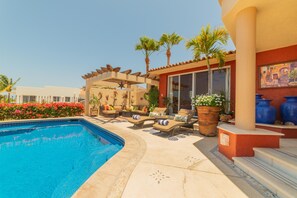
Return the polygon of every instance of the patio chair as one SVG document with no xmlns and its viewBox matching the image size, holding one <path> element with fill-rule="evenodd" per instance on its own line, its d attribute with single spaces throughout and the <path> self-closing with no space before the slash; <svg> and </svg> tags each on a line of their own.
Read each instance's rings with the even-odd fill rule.
<svg viewBox="0 0 297 198">
<path fill-rule="evenodd" d="M 104 108 L 104 104 L 102 108 L 101 107 L 102 111 L 101 111 L 104 117 L 105 116 L 113 116 L 115 119 L 118 115 L 119 117 L 119 112 L 121 111 L 121 107 L 120 106 L 116 106 L 111 110 L 105 110 Z"/>
<path fill-rule="evenodd" d="M 140 119 L 127 118 L 127 121 L 131 123 L 136 127 L 142 128 L 144 124 L 145 121 L 153 121 L 155 122 L 159 120 L 160 119 L 165 119 L 168 117 L 165 114 L 167 108 L 161 108 L 157 107 L 152 111 L 155 113 L 159 114 L 159 116 L 140 116 Z"/>
<path fill-rule="evenodd" d="M 168 125 L 162 125 L 158 123 L 153 124 L 153 128 L 160 131 L 161 132 L 169 133 L 169 136 L 173 136 L 175 132 L 179 130 L 182 127 L 193 127 L 193 124 L 199 120 L 192 118 L 194 114 L 195 111 L 194 110 L 180 109 L 180 110 L 177 115 L 182 116 L 187 116 L 187 120 L 183 121 L 179 120 L 168 120 Z"/>
</svg>

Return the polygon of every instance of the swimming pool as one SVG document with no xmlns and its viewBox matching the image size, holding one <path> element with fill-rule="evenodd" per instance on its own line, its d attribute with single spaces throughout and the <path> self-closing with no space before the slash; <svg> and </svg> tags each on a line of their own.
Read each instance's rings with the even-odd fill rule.
<svg viewBox="0 0 297 198">
<path fill-rule="evenodd" d="M 71 119 L 73 120 L 46 121 L 19 123 L 0 124 L 0 197 L 70 197 L 94 172 L 123 147 L 124 143 L 123 139 L 105 130 L 82 119 Z"/>
</svg>

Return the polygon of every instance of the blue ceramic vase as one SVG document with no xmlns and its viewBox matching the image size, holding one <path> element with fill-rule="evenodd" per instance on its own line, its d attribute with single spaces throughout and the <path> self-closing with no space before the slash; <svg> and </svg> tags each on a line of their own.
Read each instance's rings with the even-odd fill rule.
<svg viewBox="0 0 297 198">
<path fill-rule="evenodd" d="M 289 122 L 293 122 L 296 126 L 297 124 L 297 96 L 286 96 L 286 101 L 283 103 L 282 104 L 280 108 L 281 110 L 281 116 L 283 120 L 284 123 Z"/>
<path fill-rule="evenodd" d="M 258 103 L 258 101 L 262 99 L 262 94 L 256 94 L 256 106 Z"/>
<path fill-rule="evenodd" d="M 276 111 L 275 107 L 271 106 L 270 105 L 271 100 L 263 99 L 259 100 L 258 99 L 258 104 L 256 106 L 256 123 L 273 124 L 275 124 L 274 123 L 276 119 Z"/>
</svg>

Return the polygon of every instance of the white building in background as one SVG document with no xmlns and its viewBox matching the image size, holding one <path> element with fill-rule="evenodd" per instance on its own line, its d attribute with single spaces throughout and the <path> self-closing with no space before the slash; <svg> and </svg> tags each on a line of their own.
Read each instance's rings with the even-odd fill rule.
<svg viewBox="0 0 297 198">
<path fill-rule="evenodd" d="M 36 102 L 40 103 L 45 102 L 77 102 L 84 97 L 81 94 L 81 89 L 79 88 L 59 87 L 53 86 L 37 87 L 33 87 L 17 86 L 14 92 L 16 99 L 16 103 L 21 104 L 23 103 Z"/>
</svg>

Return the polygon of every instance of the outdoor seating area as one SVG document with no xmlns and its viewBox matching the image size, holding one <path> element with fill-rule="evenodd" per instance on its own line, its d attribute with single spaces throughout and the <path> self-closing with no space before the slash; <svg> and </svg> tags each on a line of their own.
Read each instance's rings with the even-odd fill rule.
<svg viewBox="0 0 297 198">
<path fill-rule="evenodd" d="M 133 125 L 137 127 L 142 128 L 144 124 L 144 122 L 148 121 L 152 121 L 156 122 L 161 119 L 166 119 L 167 117 L 165 113 L 166 112 L 166 108 L 160 108 L 156 107 L 148 116 L 144 116 L 140 115 L 136 117 L 133 117 L 133 115 L 137 115 L 139 114 L 134 114 L 129 118 L 127 118 L 128 122 L 132 123 Z"/>
</svg>

